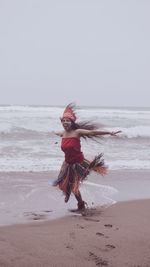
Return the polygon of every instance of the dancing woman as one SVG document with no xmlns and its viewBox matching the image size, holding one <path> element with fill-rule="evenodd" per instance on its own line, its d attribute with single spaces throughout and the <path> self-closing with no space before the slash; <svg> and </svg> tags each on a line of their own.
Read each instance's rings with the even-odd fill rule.
<svg viewBox="0 0 150 267">
<path fill-rule="evenodd" d="M 104 164 L 104 160 L 102 158 L 103 154 L 100 154 L 93 159 L 93 161 L 90 161 L 84 158 L 84 156 L 81 150 L 80 138 L 97 138 L 103 135 L 108 135 L 115 136 L 122 131 L 117 131 L 113 132 L 97 130 L 98 126 L 96 124 L 89 122 L 84 122 L 76 123 L 75 104 L 69 104 L 65 109 L 61 121 L 64 130 L 65 131 L 54 133 L 62 138 L 61 147 L 65 155 L 65 159 L 63 163 L 59 174 L 57 180 L 54 181 L 53 185 L 58 187 L 64 192 L 65 196 L 65 203 L 69 200 L 71 193 L 73 193 L 77 201 L 78 210 L 84 210 L 86 202 L 82 198 L 79 188 L 80 182 L 82 182 L 92 170 L 93 170 L 101 174 L 107 174 L 107 168 Z"/>
</svg>

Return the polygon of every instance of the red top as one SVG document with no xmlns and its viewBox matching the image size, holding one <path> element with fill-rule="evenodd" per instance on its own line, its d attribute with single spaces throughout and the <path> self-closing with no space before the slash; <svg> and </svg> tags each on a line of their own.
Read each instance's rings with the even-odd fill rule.
<svg viewBox="0 0 150 267">
<path fill-rule="evenodd" d="M 83 153 L 81 151 L 80 139 L 79 139 L 75 137 L 70 137 L 66 138 L 62 138 L 61 148 L 65 154 L 65 161 L 70 164 L 78 163 L 82 163 L 84 159 Z"/>
</svg>

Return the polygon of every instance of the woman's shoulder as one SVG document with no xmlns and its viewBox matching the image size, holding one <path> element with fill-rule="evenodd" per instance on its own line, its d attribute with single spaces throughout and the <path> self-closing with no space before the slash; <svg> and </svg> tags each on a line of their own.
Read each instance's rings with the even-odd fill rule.
<svg viewBox="0 0 150 267">
<path fill-rule="evenodd" d="M 80 134 L 81 130 L 79 127 L 78 129 L 74 130 L 74 136 L 78 138 L 80 138 Z"/>
<path fill-rule="evenodd" d="M 84 129 L 78 128 L 80 129 L 76 129 L 76 133 L 79 138 L 81 135 L 88 135 L 93 131 Z"/>
</svg>

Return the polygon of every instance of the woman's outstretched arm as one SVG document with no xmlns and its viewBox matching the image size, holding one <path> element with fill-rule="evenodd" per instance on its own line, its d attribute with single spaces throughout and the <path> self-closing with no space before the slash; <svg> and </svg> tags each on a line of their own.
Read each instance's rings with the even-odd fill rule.
<svg viewBox="0 0 150 267">
<path fill-rule="evenodd" d="M 116 136 L 117 134 L 123 132 L 121 131 L 107 131 L 103 130 L 105 131 L 99 130 L 91 130 L 77 129 L 76 131 L 79 136 L 84 135 L 89 135 L 93 136 L 100 135 L 107 135 Z"/>
</svg>

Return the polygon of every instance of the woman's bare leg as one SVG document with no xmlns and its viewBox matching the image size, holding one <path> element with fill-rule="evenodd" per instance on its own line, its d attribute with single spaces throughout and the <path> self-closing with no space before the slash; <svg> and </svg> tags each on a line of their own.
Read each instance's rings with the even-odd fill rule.
<svg viewBox="0 0 150 267">
<path fill-rule="evenodd" d="M 74 194 L 76 199 L 78 202 L 82 202 L 83 201 L 82 198 L 80 191 L 77 192 L 79 193 Z"/>
</svg>

